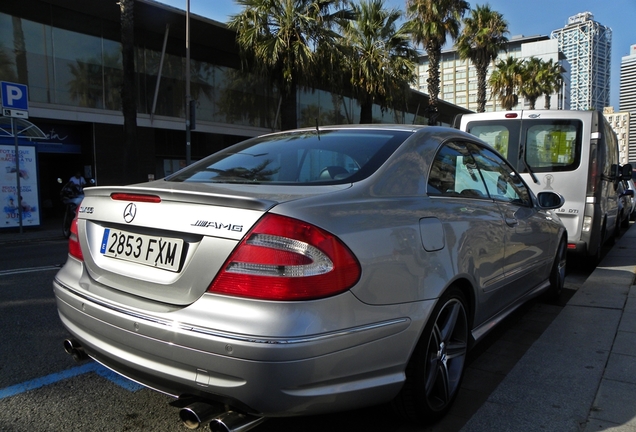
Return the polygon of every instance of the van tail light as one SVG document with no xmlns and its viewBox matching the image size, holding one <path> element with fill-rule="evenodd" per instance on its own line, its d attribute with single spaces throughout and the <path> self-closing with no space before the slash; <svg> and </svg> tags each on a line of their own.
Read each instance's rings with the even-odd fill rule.
<svg viewBox="0 0 636 432">
<path fill-rule="evenodd" d="M 598 158 L 597 151 L 598 146 L 596 142 L 592 141 L 590 143 L 590 152 L 589 171 L 587 189 L 587 196 L 594 196 L 597 191 L 597 185 L 602 175 L 603 168 L 599 162 Z"/>
<path fill-rule="evenodd" d="M 69 254 L 78 260 L 83 261 L 83 254 L 82 252 L 78 234 L 78 215 L 77 212 L 72 222 L 70 227 L 69 246 Z"/>
<path fill-rule="evenodd" d="M 350 288 L 359 280 L 361 272 L 359 263 L 350 250 L 335 236 L 311 224 L 287 217 L 268 213 L 245 237 L 234 250 L 208 289 L 207 292 L 268 300 L 304 300 L 328 297 L 345 291 Z"/>
</svg>

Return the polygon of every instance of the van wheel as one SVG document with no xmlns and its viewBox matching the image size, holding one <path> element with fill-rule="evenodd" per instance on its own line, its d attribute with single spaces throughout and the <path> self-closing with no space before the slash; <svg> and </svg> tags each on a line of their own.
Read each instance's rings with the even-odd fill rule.
<svg viewBox="0 0 636 432">
<path fill-rule="evenodd" d="M 393 402 L 394 407 L 399 414 L 411 421 L 419 423 L 432 423 L 444 416 L 450 408 L 459 390 L 463 376 L 469 341 L 469 327 L 465 296 L 459 288 L 451 286 L 437 302 L 434 309 L 406 368 L 406 380 L 404 386 Z"/>
</svg>

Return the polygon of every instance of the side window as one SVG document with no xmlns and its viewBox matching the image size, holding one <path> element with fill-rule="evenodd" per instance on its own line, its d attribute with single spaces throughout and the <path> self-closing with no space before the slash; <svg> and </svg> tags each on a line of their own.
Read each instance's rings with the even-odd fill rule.
<svg viewBox="0 0 636 432">
<path fill-rule="evenodd" d="M 530 206 L 532 203 L 528 189 L 519 176 L 512 168 L 509 164 L 493 152 L 487 149 L 474 146 L 474 155 L 476 163 L 483 177 L 490 195 L 494 200 L 514 203 L 519 205 Z"/>
<path fill-rule="evenodd" d="M 463 143 L 450 143 L 443 146 L 437 154 L 431 168 L 429 175 L 427 189 L 427 194 L 435 196 L 460 196 L 472 198 L 488 198 L 488 193 L 485 185 L 481 177 L 474 159 Z"/>
</svg>

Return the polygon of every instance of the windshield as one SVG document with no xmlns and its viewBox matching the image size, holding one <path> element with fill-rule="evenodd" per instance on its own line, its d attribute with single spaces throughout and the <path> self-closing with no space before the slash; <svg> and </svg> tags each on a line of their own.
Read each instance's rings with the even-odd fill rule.
<svg viewBox="0 0 636 432">
<path fill-rule="evenodd" d="M 168 177 L 167 181 L 219 183 L 317 184 L 326 183 L 330 184 L 347 183 L 365 178 L 376 170 L 412 132 L 387 130 L 321 130 L 276 134 L 252 139 L 238 144 L 210 156 L 195 164 Z"/>
</svg>

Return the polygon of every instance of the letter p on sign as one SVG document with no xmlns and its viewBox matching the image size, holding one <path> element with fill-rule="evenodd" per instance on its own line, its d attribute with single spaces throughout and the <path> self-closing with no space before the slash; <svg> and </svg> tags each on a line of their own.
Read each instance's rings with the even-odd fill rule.
<svg viewBox="0 0 636 432">
<path fill-rule="evenodd" d="M 19 110 L 28 110 L 28 87 L 25 85 L 7 82 L 0 82 L 0 86 L 2 94 L 2 107 Z"/>
</svg>

